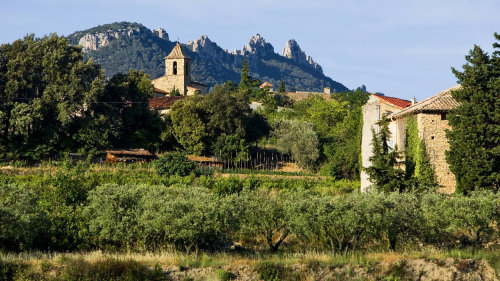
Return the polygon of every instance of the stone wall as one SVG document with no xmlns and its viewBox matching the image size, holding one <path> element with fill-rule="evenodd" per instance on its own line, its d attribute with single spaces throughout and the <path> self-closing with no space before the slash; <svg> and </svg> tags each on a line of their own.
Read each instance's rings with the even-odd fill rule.
<svg viewBox="0 0 500 281">
<path fill-rule="evenodd" d="M 188 91 L 187 86 L 191 84 L 190 71 L 185 72 L 186 68 L 190 68 L 190 64 L 188 60 L 180 59 L 167 59 L 165 62 L 166 71 L 165 75 L 159 78 L 152 80 L 154 87 L 164 91 L 170 92 L 173 88 L 178 89 L 181 95 L 187 95 Z M 173 73 L 173 65 L 175 61 L 177 64 L 177 73 L 175 76 Z"/>
<path fill-rule="evenodd" d="M 430 162 L 434 167 L 438 183 L 443 187 L 439 190 L 442 192 L 449 193 L 454 193 L 456 182 L 454 174 L 450 171 L 448 163 L 446 161 L 445 153 L 449 148 L 449 144 L 445 134 L 445 130 L 450 128 L 447 120 L 442 120 L 445 115 L 438 113 L 434 114 L 426 113 L 419 113 L 417 116 L 417 124 L 419 132 L 419 136 L 425 143 Z"/>
</svg>

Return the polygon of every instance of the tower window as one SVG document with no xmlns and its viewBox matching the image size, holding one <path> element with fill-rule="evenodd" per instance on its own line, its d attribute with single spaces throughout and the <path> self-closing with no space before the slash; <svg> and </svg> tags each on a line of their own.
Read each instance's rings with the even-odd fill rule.
<svg viewBox="0 0 500 281">
<path fill-rule="evenodd" d="M 174 62 L 173 65 L 173 75 L 177 75 L 177 62 Z"/>
</svg>

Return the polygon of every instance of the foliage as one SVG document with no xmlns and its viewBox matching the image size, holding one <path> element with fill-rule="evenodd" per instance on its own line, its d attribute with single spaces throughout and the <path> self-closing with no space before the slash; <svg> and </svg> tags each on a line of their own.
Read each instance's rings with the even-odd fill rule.
<svg viewBox="0 0 500 281">
<path fill-rule="evenodd" d="M 150 77 L 142 71 L 137 71 L 132 69 L 126 74 L 118 74 L 111 78 L 106 85 L 101 101 L 96 106 L 100 107 L 99 113 L 111 117 L 114 122 L 106 125 L 117 128 L 116 137 L 112 140 L 113 147 L 140 148 L 146 148 L 152 150 L 159 146 L 162 126 L 162 121 L 157 113 L 150 110 L 149 107 L 148 99 L 153 97 L 153 85 L 151 84 Z"/>
<path fill-rule="evenodd" d="M 269 128 L 267 120 L 257 113 L 251 111 L 248 98 L 243 92 L 231 92 L 226 90 L 228 87 L 217 85 L 212 93 L 205 97 L 197 96 L 188 98 L 174 104 L 170 113 L 175 137 L 180 144 L 189 152 L 199 155 L 205 153 L 209 153 L 223 158 L 246 159 L 248 156 L 248 143 L 252 142 L 268 134 Z"/>
<path fill-rule="evenodd" d="M 406 129 L 405 152 L 405 177 L 409 190 L 422 192 L 423 191 L 434 191 L 437 189 L 438 185 L 435 173 L 426 150 L 425 142 L 419 138 L 417 124 L 416 120 L 412 117 L 408 117 L 406 120 Z"/>
<path fill-rule="evenodd" d="M 21 186 L 10 184 L 12 185 L 0 185 L 0 244 L 2 249 L 7 250 L 28 250 L 34 248 L 37 239 L 46 224 L 44 213 L 38 207 L 38 199 L 34 193 Z"/>
<path fill-rule="evenodd" d="M 288 212 L 291 201 L 290 196 L 285 196 L 282 194 L 272 194 L 265 192 L 259 192 L 254 195 L 245 194 L 244 202 L 246 209 L 243 225 L 243 232 L 254 235 L 258 235 L 262 236 L 268 246 L 271 253 L 277 253 L 280 246 L 285 240 L 291 232 L 290 223 L 290 219 L 293 215 Z"/>
<path fill-rule="evenodd" d="M 89 150 L 89 142 L 98 147 L 106 146 L 106 138 L 90 139 L 82 132 L 88 132 L 88 121 L 87 114 L 89 110 L 86 106 L 102 91 L 104 86 L 102 73 L 100 67 L 91 61 L 84 61 L 80 48 L 70 45 L 66 39 L 56 35 L 46 36 L 40 39 L 30 35 L 11 44 L 5 44 L 0 47 L 0 97 L 2 101 L 0 105 L 0 158 L 5 159 L 19 159 L 38 160 L 49 156 L 61 150 L 72 150 L 82 147 Z M 98 118 L 95 122 L 101 122 Z"/>
<path fill-rule="evenodd" d="M 223 281 L 229 281 L 233 279 L 233 275 L 232 273 L 222 269 L 218 269 L 216 272 L 216 277 L 217 275 L 218 280 Z"/>
<path fill-rule="evenodd" d="M 92 262 L 85 261 L 81 258 L 77 259 L 72 259 L 71 258 L 63 260 L 65 266 L 59 276 L 60 280 L 128 280 L 132 281 L 139 280 L 147 280 L 156 281 L 167 280 L 161 268 L 157 267 L 153 269 L 134 260 L 121 260 L 114 258 L 105 258 Z"/>
<path fill-rule="evenodd" d="M 307 168 L 312 168 L 319 156 L 319 142 L 317 134 L 313 129 L 312 124 L 294 120 L 281 120 L 275 124 L 274 134 L 277 140 L 277 147 L 280 152 L 288 154 L 292 156 L 292 158 L 298 162 L 299 166 Z"/>
<path fill-rule="evenodd" d="M 168 177 L 173 175 L 182 176 L 186 176 L 195 171 L 196 167 L 196 164 L 188 159 L 185 155 L 180 152 L 171 152 L 164 154 L 158 159 L 154 162 L 155 166 L 156 173 L 162 176 L 166 176 Z"/>
<path fill-rule="evenodd" d="M 224 235 L 230 234 L 232 230 L 238 227 L 236 219 L 239 213 L 236 202 L 218 198 L 205 189 L 192 187 L 188 189 L 166 189 L 158 187 L 148 191 L 141 201 L 142 205 L 144 209 L 140 220 L 144 231 L 143 237 L 148 241 L 154 241 L 160 244 L 162 240 L 184 248 L 188 255 L 194 246 L 196 258 L 201 245 L 218 241 L 224 240 Z"/>
<path fill-rule="evenodd" d="M 208 149 L 209 143 L 208 144 L 209 138 L 206 128 L 206 117 L 205 112 L 202 106 L 202 96 L 192 96 L 194 97 L 189 97 L 181 101 L 174 103 L 171 109 L 171 116 L 173 132 L 176 139 L 188 153 L 193 153 L 198 156 Z"/>
<path fill-rule="evenodd" d="M 447 117 L 452 130 L 447 131 L 447 135 L 450 145 L 450 150 L 446 154 L 450 169 L 454 173 L 457 180 L 457 191 L 465 194 L 475 190 L 485 189 L 498 191 L 500 187 L 500 132 L 500 43 L 494 43 L 494 51 L 491 56 L 484 52 L 479 46 L 475 46 L 466 57 L 467 64 L 463 65 L 463 72 L 451 68 L 463 88 L 451 92 L 452 97 L 461 105 L 451 110 Z M 500 41 L 500 35 L 495 33 L 495 38 Z"/>
<path fill-rule="evenodd" d="M 117 247 L 125 247 L 130 248 L 138 242 L 140 230 L 138 226 L 138 218 L 140 214 L 138 205 L 144 194 L 149 187 L 144 185 L 127 185 L 123 186 L 117 185 L 103 185 L 89 192 L 89 204 L 85 209 L 85 215 L 90 219 L 89 230 L 97 240 L 99 245 L 111 245 Z"/>
<path fill-rule="evenodd" d="M 399 165 L 400 154 L 396 145 L 393 149 L 389 146 L 390 132 L 388 128 L 388 120 L 384 117 L 378 125 L 380 130 L 377 134 L 373 128 L 372 131 L 373 136 L 372 143 L 372 150 L 373 154 L 369 159 L 372 164 L 373 165 L 365 169 L 373 183 L 376 189 L 380 191 L 390 192 L 395 191 L 403 192 L 405 188 L 404 177 L 404 172 L 398 167 Z"/>
</svg>

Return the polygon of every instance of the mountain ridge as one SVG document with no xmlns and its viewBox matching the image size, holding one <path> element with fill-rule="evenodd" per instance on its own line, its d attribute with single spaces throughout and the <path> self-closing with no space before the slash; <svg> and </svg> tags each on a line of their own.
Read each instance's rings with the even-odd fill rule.
<svg viewBox="0 0 500 281">
<path fill-rule="evenodd" d="M 322 91 L 324 87 L 329 87 L 334 91 L 344 91 L 348 90 L 345 86 L 324 75 L 321 66 L 303 51 L 294 39 L 289 40 L 286 44 L 281 55 L 274 51 L 274 47 L 263 38 L 259 33 L 250 38 L 247 44 L 240 50 L 231 51 L 224 49 L 204 35 L 199 38 L 182 45 L 192 59 L 192 75 L 193 79 L 211 86 L 222 83 L 228 80 L 239 82 L 243 59 L 247 57 L 252 77 L 269 82 L 277 86 L 282 80 L 286 82 L 288 90 Z M 110 77 L 119 72 L 127 72 L 129 68 L 144 70 L 154 78 L 162 76 L 164 72 L 164 58 L 174 46 L 176 42 L 170 41 L 168 34 L 163 28 L 151 30 L 140 23 L 122 22 L 109 24 L 101 25 L 85 30 L 75 32 L 67 36 L 70 43 L 82 46 L 86 58 L 92 58 L 104 68 L 106 76 Z"/>
</svg>

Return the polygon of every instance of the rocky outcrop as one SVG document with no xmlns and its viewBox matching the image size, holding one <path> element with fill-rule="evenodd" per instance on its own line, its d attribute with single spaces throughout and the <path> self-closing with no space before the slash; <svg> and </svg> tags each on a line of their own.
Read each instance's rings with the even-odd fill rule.
<svg viewBox="0 0 500 281">
<path fill-rule="evenodd" d="M 107 45 L 111 42 L 126 36 L 128 37 L 139 34 L 143 32 L 152 32 L 147 29 L 145 29 L 138 27 L 127 27 L 129 28 L 114 30 L 109 30 L 104 32 L 94 33 L 88 33 L 81 37 L 78 43 L 78 45 L 82 46 L 83 51 L 86 52 L 90 50 L 96 50 Z"/>
<path fill-rule="evenodd" d="M 202 35 L 198 40 L 188 42 L 188 46 L 190 46 L 193 52 L 195 52 L 202 57 L 209 58 L 217 57 L 222 52 L 224 52 L 217 44 L 213 42 L 206 35 Z"/>
<path fill-rule="evenodd" d="M 274 49 L 274 48 L 271 44 L 266 42 L 264 38 L 259 35 L 261 34 L 257 34 L 255 35 L 250 38 L 248 43 L 244 46 L 242 52 L 241 50 L 241 55 L 243 56 L 252 55 L 256 55 L 260 57 L 264 57 L 275 54 Z"/>
<path fill-rule="evenodd" d="M 301 49 L 297 42 L 293 39 L 292 39 L 287 42 L 285 47 L 283 50 L 282 55 L 287 58 L 288 58 L 296 62 L 301 65 L 311 66 L 313 69 L 317 70 L 322 73 L 323 73 L 321 66 L 313 60 L 311 56 L 306 56 L 305 52 L 301 50 Z"/>
<path fill-rule="evenodd" d="M 169 36 L 167 32 L 162 28 L 158 28 L 158 29 L 153 30 L 153 34 L 164 40 L 169 41 Z"/>
</svg>

